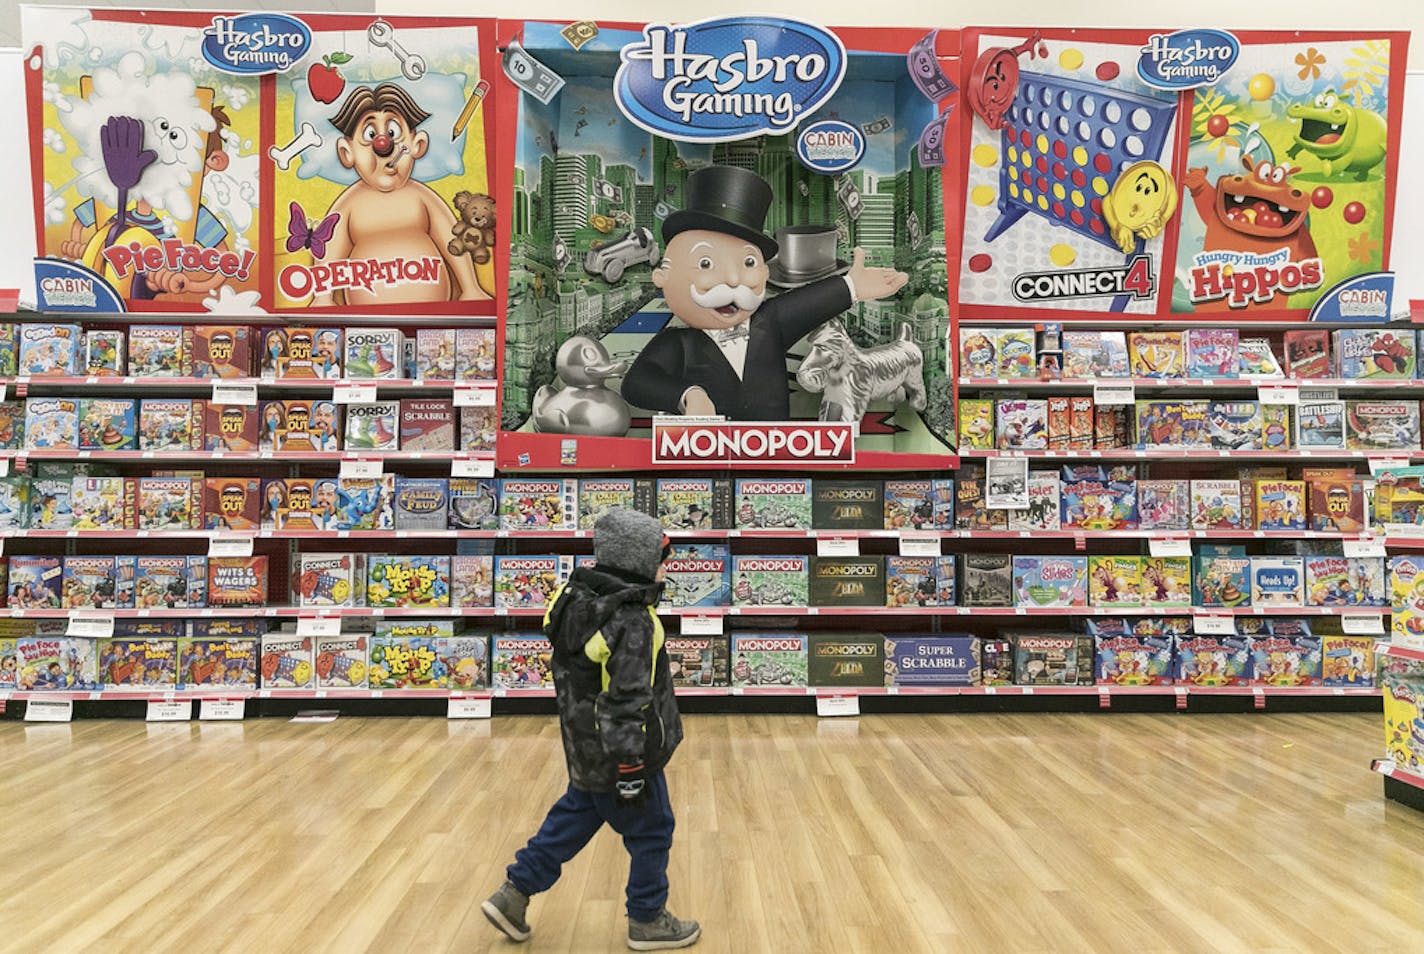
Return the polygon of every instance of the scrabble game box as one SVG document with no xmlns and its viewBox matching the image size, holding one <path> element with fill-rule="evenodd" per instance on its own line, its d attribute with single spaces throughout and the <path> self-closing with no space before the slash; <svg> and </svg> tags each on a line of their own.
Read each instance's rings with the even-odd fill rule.
<svg viewBox="0 0 1424 954">
<path fill-rule="evenodd" d="M 885 667 L 889 685 L 903 687 L 977 686 L 980 681 L 980 639 L 966 635 L 901 635 L 897 633 L 885 637 Z"/>
</svg>

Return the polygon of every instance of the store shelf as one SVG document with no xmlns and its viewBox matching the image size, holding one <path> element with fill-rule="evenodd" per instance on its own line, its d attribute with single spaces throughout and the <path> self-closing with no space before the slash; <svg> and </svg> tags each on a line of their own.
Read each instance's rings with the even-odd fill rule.
<svg viewBox="0 0 1424 954">
<path fill-rule="evenodd" d="M 1418 789 L 1424 790 L 1424 775 L 1403 769 L 1397 766 L 1395 762 L 1389 759 L 1380 759 L 1372 762 L 1372 769 L 1385 777 L 1412 787 Z"/>
<path fill-rule="evenodd" d="M 369 450 L 331 451 L 222 451 L 178 450 L 174 451 L 136 450 L 111 451 L 107 450 L 80 450 L 65 448 L 39 448 L 0 451 L 0 459 L 20 460 L 101 461 L 105 463 L 136 461 L 159 462 L 249 461 L 332 462 L 363 460 L 379 460 L 392 462 L 415 461 L 437 461 L 448 462 L 468 460 L 493 461 L 493 454 L 458 451 L 377 451 Z"/>
<path fill-rule="evenodd" d="M 1375 652 L 1394 658 L 1403 659 L 1415 662 L 1424 663 L 1424 649 L 1409 647 L 1394 643 L 1378 643 L 1375 648 Z"/>
<path fill-rule="evenodd" d="M 1139 391 L 1149 391 L 1206 388 L 1224 390 L 1228 389 L 1287 388 L 1334 388 L 1342 390 L 1424 390 L 1424 379 L 1402 378 L 1349 379 L 1333 378 L 1179 378 L 1169 379 L 1145 377 L 1101 377 L 1097 378 L 960 378 L 957 383 L 961 391 L 968 389 L 987 390 L 1090 390 L 1096 386 L 1130 386 Z"/>
<path fill-rule="evenodd" d="M 515 534 L 503 534 L 490 530 L 344 530 L 322 531 L 294 530 L 118 530 L 47 530 L 9 529 L 0 532 L 0 537 L 10 538 L 63 539 L 181 539 L 242 538 L 288 540 L 377 540 L 403 539 L 494 539 Z"/>
<path fill-rule="evenodd" d="M 1180 319 L 1160 319 L 1148 315 L 1124 314 L 1116 319 L 1094 316 L 1077 317 L 1071 313 L 1044 318 L 1027 319 L 1010 315 L 987 317 L 960 318 L 958 324 L 962 327 L 1031 327 L 1041 330 L 1045 324 L 1058 324 L 1065 328 L 1135 331 L 1162 330 L 1185 330 L 1195 328 L 1218 328 L 1241 329 L 1243 336 L 1261 331 L 1301 329 L 1301 320 L 1258 319 L 1244 314 L 1223 312 L 1202 314 Z M 1394 321 L 1368 324 L 1373 329 L 1413 330 L 1414 325 L 1410 320 L 1397 317 Z M 1362 324 L 1357 321 L 1310 321 L 1311 328 L 1359 328 Z"/>
<path fill-rule="evenodd" d="M 238 387 L 255 386 L 261 390 L 288 391 L 324 391 L 328 393 L 345 388 L 373 386 L 381 390 L 451 391 L 468 388 L 494 391 L 498 384 L 493 381 L 458 381 L 446 379 L 413 380 L 408 379 L 317 379 L 248 377 L 232 378 L 152 377 L 118 376 L 36 376 L 0 377 L 0 385 L 17 388 L 22 394 L 25 389 L 51 388 L 63 390 L 82 387 L 134 390 L 140 392 L 161 391 L 210 391 L 215 384 Z"/>
<path fill-rule="evenodd" d="M 0 700 L 27 701 L 35 699 L 61 701 L 150 702 L 248 699 L 256 697 L 257 690 L 238 687 L 209 687 L 201 689 L 181 690 L 118 689 L 81 691 L 36 691 L 22 690 L 0 691 Z"/>
<path fill-rule="evenodd" d="M 1370 451 L 1307 448 L 1278 451 L 1213 449 L 1207 450 L 1174 449 L 1170 450 L 1146 450 L 1131 448 L 1117 448 L 1098 450 L 1002 450 L 960 449 L 962 459 L 1017 458 L 1086 461 L 1111 460 L 1207 461 L 1239 458 L 1279 462 L 1295 460 L 1364 460 L 1413 461 L 1424 460 L 1424 453 L 1417 449 L 1384 450 Z"/>
</svg>

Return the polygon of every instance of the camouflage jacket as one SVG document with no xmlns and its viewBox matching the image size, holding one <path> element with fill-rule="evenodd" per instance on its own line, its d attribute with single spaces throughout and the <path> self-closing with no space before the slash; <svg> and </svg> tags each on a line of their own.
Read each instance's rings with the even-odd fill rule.
<svg viewBox="0 0 1424 954">
<path fill-rule="evenodd" d="M 576 568 L 567 585 L 557 594 L 545 619 L 544 631 L 553 645 L 552 665 L 563 741 L 571 782 L 578 789 L 593 792 L 613 791 L 617 764 L 643 762 L 651 773 L 664 767 L 683 735 L 666 654 L 663 650 L 664 631 L 655 610 L 663 585 L 630 582 L 620 574 L 596 568 Z"/>
</svg>

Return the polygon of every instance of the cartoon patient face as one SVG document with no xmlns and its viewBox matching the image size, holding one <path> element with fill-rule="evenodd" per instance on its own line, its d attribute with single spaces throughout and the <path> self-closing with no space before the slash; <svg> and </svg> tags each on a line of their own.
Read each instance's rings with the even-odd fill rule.
<svg viewBox="0 0 1424 954">
<path fill-rule="evenodd" d="M 1245 235 L 1264 238 L 1285 238 L 1299 232 L 1305 223 L 1311 203 L 1311 196 L 1289 183 L 1289 177 L 1299 171 L 1299 167 L 1272 164 L 1266 160 L 1253 164 L 1249 155 L 1243 155 L 1242 162 L 1248 174 L 1223 176 L 1218 181 L 1218 217 L 1228 228 Z"/>
<path fill-rule="evenodd" d="M 381 192 L 392 192 L 404 187 L 411 178 L 415 162 L 425 154 L 430 143 L 426 133 L 413 130 L 400 112 L 386 109 L 376 109 L 363 114 L 358 121 L 354 136 L 341 138 L 337 144 L 338 159 L 344 167 L 354 170 L 363 182 Z"/>
<path fill-rule="evenodd" d="M 662 263 L 652 273 L 653 282 L 661 290 L 672 311 L 688 326 L 701 329 L 731 328 L 749 319 L 764 300 L 769 270 L 760 249 L 743 239 L 724 233 L 693 229 L 678 234 L 668 243 Z"/>
</svg>

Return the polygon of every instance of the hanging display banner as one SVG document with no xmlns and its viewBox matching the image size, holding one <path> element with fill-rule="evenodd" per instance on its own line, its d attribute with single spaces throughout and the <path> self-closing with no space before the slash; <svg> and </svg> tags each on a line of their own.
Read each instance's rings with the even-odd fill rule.
<svg viewBox="0 0 1424 954">
<path fill-rule="evenodd" d="M 492 61 L 493 20 L 25 7 L 22 17 L 38 248 L 37 291 L 41 311 L 257 313 L 327 311 L 343 314 L 494 315 L 495 213 L 488 167 L 487 63 Z"/>
<path fill-rule="evenodd" d="M 958 282 L 963 317 L 1120 318 L 1179 315 L 1303 321 L 1330 290 L 1388 266 L 1408 34 L 1181 30 L 972 29 L 964 37 L 965 85 L 973 116 L 963 143 L 963 253 Z M 1388 320 L 1388 299 L 1372 285 L 1343 294 L 1332 311 L 1353 320 Z"/>
<path fill-rule="evenodd" d="M 958 34 L 896 29 L 833 29 L 793 19 L 737 15 L 681 24 L 501 23 L 500 169 L 510 166 L 499 215 L 512 241 L 508 315 L 502 326 L 504 366 L 500 466 L 546 468 L 731 467 L 943 467 L 954 463 L 953 388 L 945 357 L 951 305 L 945 266 L 957 231 L 947 228 L 943 170 L 958 139 Z"/>
</svg>

